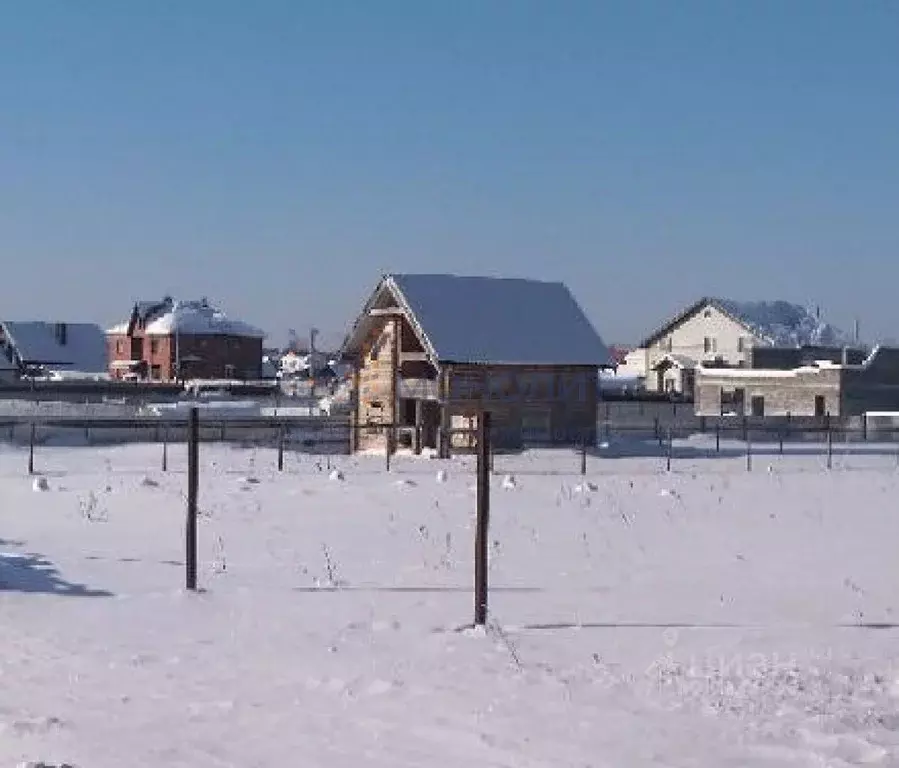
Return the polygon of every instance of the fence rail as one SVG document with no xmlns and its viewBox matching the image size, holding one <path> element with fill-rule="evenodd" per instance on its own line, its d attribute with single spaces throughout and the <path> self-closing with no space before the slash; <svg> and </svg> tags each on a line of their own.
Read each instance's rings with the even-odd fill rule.
<svg viewBox="0 0 899 768">
<path fill-rule="evenodd" d="M 752 436 L 776 440 L 827 439 L 828 434 L 843 441 L 899 440 L 899 422 L 872 423 L 863 417 L 848 422 L 810 417 L 761 419 L 724 417 L 697 417 L 695 422 L 680 423 L 656 418 L 652 420 L 598 420 L 595 428 L 581 431 L 568 427 L 554 434 L 541 430 L 524 430 L 496 425 L 491 428 L 494 444 L 501 450 L 504 442 L 519 442 L 518 448 L 579 445 L 586 440 L 591 446 L 616 437 L 625 437 L 663 439 L 670 431 L 676 439 L 697 434 L 717 435 L 722 438 L 746 440 Z M 330 441 L 338 436 L 349 444 L 351 434 L 389 435 L 394 449 L 402 447 L 404 438 L 407 443 L 422 442 L 424 434 L 435 431 L 407 424 L 355 424 L 345 415 L 318 416 L 288 414 L 257 416 L 206 414 L 200 413 L 200 429 L 207 433 L 211 431 L 238 440 L 248 431 L 279 431 L 307 432 L 311 437 L 323 436 Z M 33 426 L 40 430 L 85 430 L 112 433 L 135 432 L 135 441 L 146 440 L 148 434 L 179 434 L 188 428 L 190 416 L 186 413 L 162 416 L 64 416 L 41 414 L 17 414 L 0 416 L 0 435 Z M 473 451 L 477 444 L 477 428 L 455 427 L 444 431 L 447 436 L 469 436 L 468 445 Z"/>
</svg>

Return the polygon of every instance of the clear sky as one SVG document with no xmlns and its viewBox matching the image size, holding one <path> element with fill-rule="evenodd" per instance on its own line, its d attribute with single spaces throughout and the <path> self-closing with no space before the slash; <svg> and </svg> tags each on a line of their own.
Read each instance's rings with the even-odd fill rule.
<svg viewBox="0 0 899 768">
<path fill-rule="evenodd" d="M 258 0 L 0 0 L 0 314 L 7 318 L 118 321 L 138 298 L 207 296 L 233 314 L 268 329 L 274 343 L 315 323 L 329 340 L 338 340 L 380 273 L 392 270 L 554 278 L 568 283 L 607 342 L 633 342 L 678 308 L 704 294 L 818 304 L 827 318 L 849 329 L 857 313 L 866 339 L 899 334 L 899 3 L 889 0 L 753 0 L 746 2 L 523 0 Z"/>
</svg>

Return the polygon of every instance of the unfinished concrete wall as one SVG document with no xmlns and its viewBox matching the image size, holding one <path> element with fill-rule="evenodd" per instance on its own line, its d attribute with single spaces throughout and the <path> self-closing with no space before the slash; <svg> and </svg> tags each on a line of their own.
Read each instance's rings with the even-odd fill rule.
<svg viewBox="0 0 899 768">
<path fill-rule="evenodd" d="M 753 398 L 763 398 L 763 416 L 815 416 L 820 409 L 834 417 L 842 415 L 841 390 L 841 370 L 836 368 L 829 369 L 787 371 L 759 371 L 741 370 L 737 376 L 735 371 L 701 372 L 697 379 L 695 406 L 697 416 L 719 416 L 723 412 L 735 412 L 739 415 L 753 416 Z M 742 409 L 738 404 L 742 394 Z"/>
</svg>

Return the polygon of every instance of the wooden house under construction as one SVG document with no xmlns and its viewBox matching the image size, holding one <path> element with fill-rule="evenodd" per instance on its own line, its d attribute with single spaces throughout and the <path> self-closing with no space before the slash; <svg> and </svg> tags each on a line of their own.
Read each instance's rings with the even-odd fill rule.
<svg viewBox="0 0 899 768">
<path fill-rule="evenodd" d="M 594 443 L 596 436 L 599 368 L 609 365 L 609 351 L 564 284 L 519 279 L 423 274 L 392 274 L 382 276 L 345 341 L 341 352 L 354 366 L 353 450 L 381 452 L 397 448 L 434 449 L 441 455 L 473 448 L 479 413 L 485 408 L 492 413 L 494 444 L 500 447 Z"/>
</svg>

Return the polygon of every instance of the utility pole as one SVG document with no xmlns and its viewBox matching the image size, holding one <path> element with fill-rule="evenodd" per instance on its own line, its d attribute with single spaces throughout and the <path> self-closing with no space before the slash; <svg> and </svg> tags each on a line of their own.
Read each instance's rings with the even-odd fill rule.
<svg viewBox="0 0 899 768">
<path fill-rule="evenodd" d="M 316 328 L 311 326 L 309 337 L 309 373 L 312 384 L 312 390 L 314 395 L 316 369 L 315 368 L 315 340 L 320 331 Z"/>
<path fill-rule="evenodd" d="M 175 348 L 175 380 L 178 384 L 181 379 L 180 341 L 180 337 L 178 315 L 178 301 L 173 301 L 171 310 L 172 314 Z"/>
</svg>

